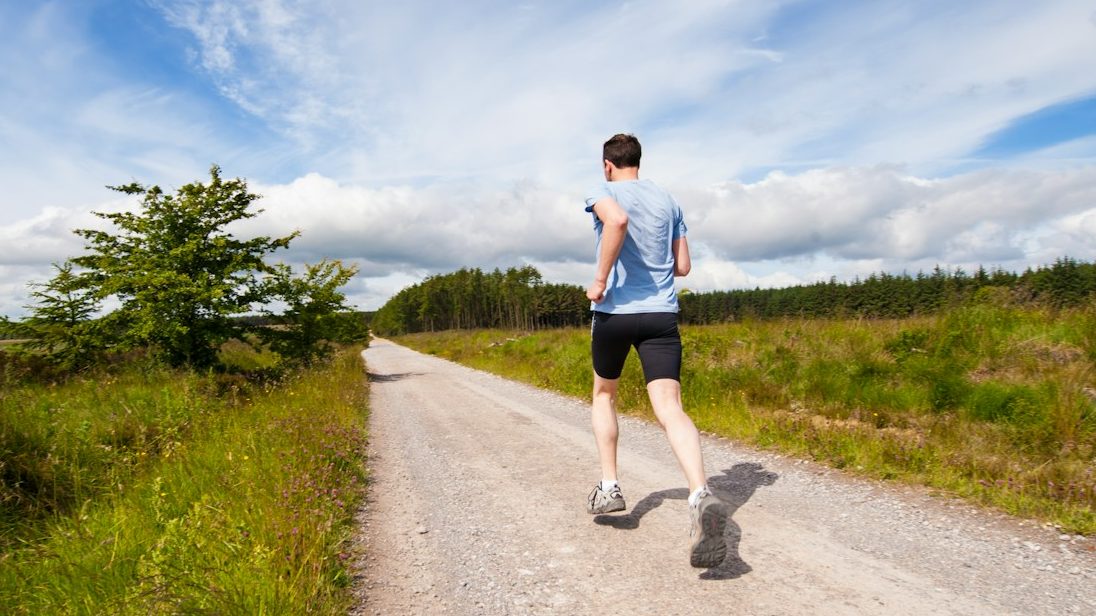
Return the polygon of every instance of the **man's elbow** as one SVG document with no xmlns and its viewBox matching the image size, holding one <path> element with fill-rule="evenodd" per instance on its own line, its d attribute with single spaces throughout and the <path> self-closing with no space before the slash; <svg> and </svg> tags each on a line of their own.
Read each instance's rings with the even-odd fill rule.
<svg viewBox="0 0 1096 616">
<path fill-rule="evenodd" d="M 627 230 L 628 220 L 629 222 L 627 214 L 623 212 L 619 212 L 609 217 L 609 219 L 603 221 L 603 224 L 609 227 L 621 230 Z"/>
<path fill-rule="evenodd" d="M 675 264 L 675 275 L 679 277 L 685 277 L 690 273 L 691 269 L 691 264 Z"/>
</svg>

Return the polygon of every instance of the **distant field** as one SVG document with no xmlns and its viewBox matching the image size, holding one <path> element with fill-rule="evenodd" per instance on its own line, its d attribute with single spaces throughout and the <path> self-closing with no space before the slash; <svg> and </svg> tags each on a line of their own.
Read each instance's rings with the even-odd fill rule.
<svg viewBox="0 0 1096 616">
<path fill-rule="evenodd" d="M 683 381 L 686 409 L 702 430 L 819 461 L 865 475 L 926 485 L 1022 516 L 1050 521 L 1071 532 L 1096 533 L 1096 309 L 1059 311 L 978 304 L 937 316 L 902 320 L 825 320 L 791 319 L 682 328 L 686 355 Z M 399 342 L 417 349 L 579 397 L 589 397 L 590 377 L 588 328 L 524 332 L 494 330 L 454 331 L 398 337 Z M 623 378 L 619 405 L 625 411 L 651 417 L 639 368 L 633 354 Z"/>
</svg>

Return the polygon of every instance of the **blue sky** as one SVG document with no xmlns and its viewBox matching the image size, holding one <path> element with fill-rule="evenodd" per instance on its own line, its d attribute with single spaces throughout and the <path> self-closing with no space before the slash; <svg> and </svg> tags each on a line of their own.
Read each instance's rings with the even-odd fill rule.
<svg viewBox="0 0 1096 616">
<path fill-rule="evenodd" d="M 982 145 L 973 155 L 982 157 L 1001 159 L 1024 154 L 1031 151 L 1054 146 L 1088 136 L 1096 135 L 1096 97 L 1089 96 L 1048 106 L 1016 119 L 1000 130 L 988 135 Z"/>
<path fill-rule="evenodd" d="M 645 144 L 643 174 L 673 189 L 686 212 L 695 258 L 694 273 L 681 284 L 697 290 L 783 285 L 866 273 L 981 265 L 1020 269 L 1066 255 L 1092 261 L 1096 255 L 1096 7 L 1088 1 L 881 1 L 501 2 L 482 0 L 461 3 L 256 0 L 71 1 L 0 4 L 0 182 L 0 314 L 19 315 L 27 302 L 27 282 L 49 278 L 49 264 L 80 252 L 71 229 L 99 224 L 90 211 L 134 207 L 103 186 L 134 181 L 171 188 L 205 176 L 211 162 L 252 183 L 266 212 L 240 232 L 303 234 L 285 258 L 298 263 L 334 256 L 358 264 L 363 272 L 347 289 L 357 305 L 372 309 L 401 287 L 431 273 L 467 266 L 492 267 L 532 263 L 550 280 L 584 283 L 592 271 L 592 231 L 580 207 L 586 189 L 600 178 L 600 144 L 614 132 L 634 132 Z"/>
</svg>

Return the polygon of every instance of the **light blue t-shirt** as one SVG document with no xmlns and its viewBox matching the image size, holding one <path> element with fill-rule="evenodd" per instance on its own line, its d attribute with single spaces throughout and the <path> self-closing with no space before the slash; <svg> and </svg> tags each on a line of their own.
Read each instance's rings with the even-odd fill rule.
<svg viewBox="0 0 1096 616">
<path fill-rule="evenodd" d="M 592 213 L 596 238 L 595 259 L 600 252 L 603 224 L 593 211 L 593 205 L 603 198 L 611 197 L 619 204 L 629 217 L 626 237 L 617 262 L 610 272 L 603 303 L 591 305 L 594 311 L 618 314 L 628 314 L 662 312 L 678 312 L 678 303 L 674 288 L 674 261 L 671 242 L 686 235 L 687 230 L 680 207 L 668 192 L 648 180 L 625 180 L 602 183 L 585 199 L 586 211 Z"/>
</svg>

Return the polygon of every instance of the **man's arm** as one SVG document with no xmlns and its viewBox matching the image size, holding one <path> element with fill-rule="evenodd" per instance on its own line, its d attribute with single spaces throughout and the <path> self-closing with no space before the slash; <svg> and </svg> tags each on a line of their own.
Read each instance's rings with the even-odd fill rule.
<svg viewBox="0 0 1096 616">
<path fill-rule="evenodd" d="M 683 277 L 688 275 L 691 270 L 691 262 L 689 250 L 686 238 L 684 236 L 672 241 L 672 249 L 674 261 L 674 275 Z"/>
<path fill-rule="evenodd" d="M 628 220 L 627 214 L 613 198 L 604 198 L 594 203 L 593 210 L 603 225 L 597 266 L 593 283 L 587 288 L 586 296 L 595 303 L 603 302 L 609 274 L 618 258 L 626 236 Z"/>
</svg>

